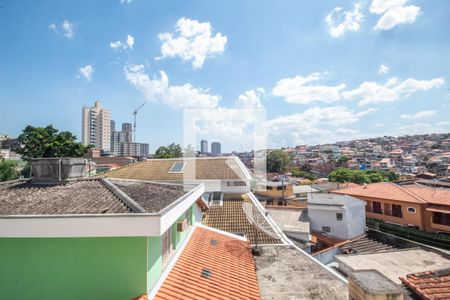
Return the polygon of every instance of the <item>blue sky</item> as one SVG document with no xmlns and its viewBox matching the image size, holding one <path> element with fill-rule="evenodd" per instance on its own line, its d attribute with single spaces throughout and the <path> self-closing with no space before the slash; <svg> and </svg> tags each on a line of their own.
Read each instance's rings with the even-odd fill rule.
<svg viewBox="0 0 450 300">
<path fill-rule="evenodd" d="M 262 126 L 267 127 L 269 147 L 324 143 L 358 138 L 433 132 L 450 132 L 450 34 L 450 2 L 444 0 L 422 1 L 415 0 L 367 1 L 172 1 L 0 1 L 0 105 L 0 132 L 16 136 L 28 124 L 39 126 L 51 124 L 61 130 L 68 130 L 80 135 L 82 105 L 92 105 L 97 98 L 110 110 L 116 123 L 131 122 L 133 110 L 144 102 L 148 102 L 138 114 L 137 141 L 150 143 L 151 150 L 172 142 L 183 143 L 183 108 L 202 107 L 226 109 L 248 107 L 266 108 L 267 120 Z M 222 141 L 224 151 L 236 150 L 248 138 L 238 124 L 232 122 L 221 126 L 208 125 L 197 137 Z"/>
</svg>

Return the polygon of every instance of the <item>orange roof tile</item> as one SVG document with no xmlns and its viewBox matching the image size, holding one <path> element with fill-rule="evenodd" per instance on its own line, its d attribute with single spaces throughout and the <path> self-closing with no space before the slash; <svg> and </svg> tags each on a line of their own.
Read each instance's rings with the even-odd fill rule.
<svg viewBox="0 0 450 300">
<path fill-rule="evenodd" d="M 442 205 L 450 205 L 450 189 L 443 189 L 426 187 L 422 187 L 417 185 L 412 185 L 414 186 L 405 186 L 406 189 L 411 192 L 425 200 L 429 203 L 433 204 Z"/>
<path fill-rule="evenodd" d="M 206 227 L 197 227 L 177 261 L 154 298 L 164 300 L 191 299 L 259 299 L 259 292 L 254 261 L 251 252 L 250 244 L 246 241 Z"/>
<path fill-rule="evenodd" d="M 405 188 L 400 186 L 393 183 L 385 182 L 381 182 L 379 183 L 375 183 L 364 186 L 354 187 L 346 189 L 332 191 L 332 193 L 343 194 L 358 197 L 366 197 L 382 199 L 416 203 L 426 203 L 426 201 L 419 196 L 414 194 L 413 191 L 409 191 Z"/>
<path fill-rule="evenodd" d="M 422 272 L 417 273 L 409 274 L 405 277 L 400 277 L 400 280 L 417 295 L 422 299 L 428 299 L 426 300 L 437 299 L 450 299 L 450 268 L 449 268 L 439 270 Z"/>
</svg>

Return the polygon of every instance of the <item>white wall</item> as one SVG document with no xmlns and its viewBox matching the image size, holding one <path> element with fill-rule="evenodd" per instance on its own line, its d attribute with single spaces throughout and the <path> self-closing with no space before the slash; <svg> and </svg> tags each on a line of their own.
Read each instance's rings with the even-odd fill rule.
<svg viewBox="0 0 450 300">
<path fill-rule="evenodd" d="M 352 239 L 365 233 L 365 203 L 357 199 L 354 201 L 350 201 L 343 206 L 332 205 L 328 206 L 324 205 L 312 205 L 308 204 L 308 215 L 310 222 L 311 230 L 321 232 L 323 226 L 328 226 L 332 230 L 328 234 L 333 237 L 346 240 L 348 239 Z M 343 215 L 342 220 L 337 220 L 336 213 L 342 213 Z"/>
</svg>

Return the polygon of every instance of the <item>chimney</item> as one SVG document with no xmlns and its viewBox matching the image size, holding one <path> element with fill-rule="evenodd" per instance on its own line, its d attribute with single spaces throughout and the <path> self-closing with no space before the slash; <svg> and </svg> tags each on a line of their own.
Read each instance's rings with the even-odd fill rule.
<svg viewBox="0 0 450 300">
<path fill-rule="evenodd" d="M 87 164 L 85 159 L 81 158 L 39 158 L 35 159 L 32 159 L 31 164 L 32 167 L 33 181 L 37 183 L 57 183 L 64 182 L 71 179 L 78 178 L 86 176 Z"/>
<path fill-rule="evenodd" d="M 401 286 L 395 283 L 378 271 L 373 269 L 368 270 L 361 270 L 350 273 L 349 278 L 349 298 L 355 300 L 404 300 L 404 291 Z"/>
</svg>

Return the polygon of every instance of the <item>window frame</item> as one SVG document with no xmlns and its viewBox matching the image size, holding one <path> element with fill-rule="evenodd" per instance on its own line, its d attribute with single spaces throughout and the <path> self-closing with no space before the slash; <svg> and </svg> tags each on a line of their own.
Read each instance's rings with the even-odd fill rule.
<svg viewBox="0 0 450 300">
<path fill-rule="evenodd" d="M 180 161 L 176 161 L 172 166 L 168 172 L 169 173 L 183 173 L 187 163 L 185 161 L 181 162 Z M 182 164 L 182 166 L 180 170 L 181 171 L 173 171 L 173 168 L 178 164 Z"/>
<path fill-rule="evenodd" d="M 343 219 L 343 213 L 341 212 L 337 212 L 336 215 L 336 220 L 338 221 L 342 221 Z M 340 218 L 337 216 L 340 215 Z"/>
<path fill-rule="evenodd" d="M 415 207 L 407 207 L 407 212 L 409 213 L 413 213 L 414 215 L 417 211 Z"/>
</svg>

